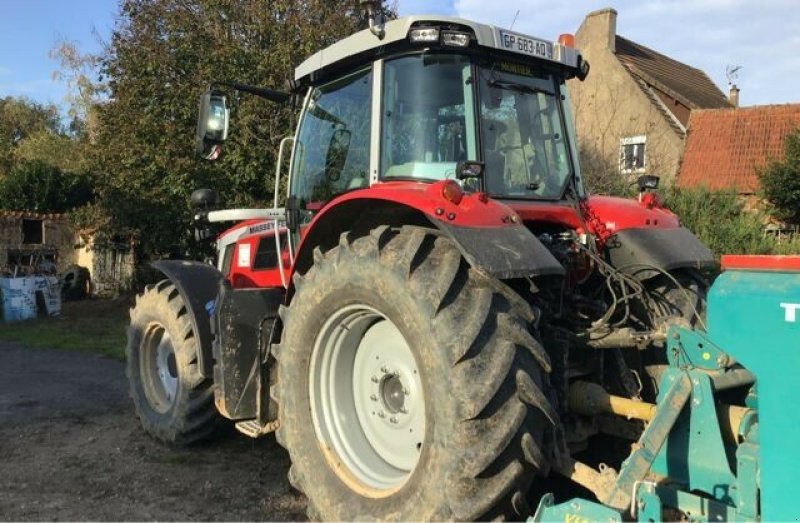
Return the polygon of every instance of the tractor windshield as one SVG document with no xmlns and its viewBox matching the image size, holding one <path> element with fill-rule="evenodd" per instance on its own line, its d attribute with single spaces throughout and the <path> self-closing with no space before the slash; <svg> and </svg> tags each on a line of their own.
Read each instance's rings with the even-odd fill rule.
<svg viewBox="0 0 800 523">
<path fill-rule="evenodd" d="M 409 179 L 438 180 L 455 177 L 457 162 L 464 160 L 477 160 L 477 155 L 471 63 L 469 57 L 455 54 L 431 54 L 404 57 L 387 61 L 384 67 L 382 124 L 383 134 L 381 168 L 383 179 Z"/>
<path fill-rule="evenodd" d="M 566 183 L 572 172 L 566 133 L 559 106 L 560 94 L 553 76 L 539 73 L 524 65 L 497 63 L 479 69 L 480 116 L 483 159 L 485 163 L 486 192 L 495 197 L 521 199 L 557 199 L 562 196 Z"/>
</svg>

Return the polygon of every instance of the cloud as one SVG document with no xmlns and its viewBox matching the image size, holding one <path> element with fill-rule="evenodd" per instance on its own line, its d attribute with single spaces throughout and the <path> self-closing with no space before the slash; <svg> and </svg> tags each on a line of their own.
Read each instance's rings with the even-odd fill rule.
<svg viewBox="0 0 800 523">
<path fill-rule="evenodd" d="M 774 103 L 800 102 L 797 85 L 800 80 L 800 66 L 797 59 L 800 54 L 800 40 L 795 31 L 798 5 L 796 0 L 762 0 L 757 6 L 746 0 L 660 0 L 642 1 L 576 0 L 568 3 L 539 0 L 529 0 L 523 4 L 516 0 L 454 0 L 453 8 L 458 16 L 483 22 L 508 27 L 519 9 L 520 13 L 514 25 L 515 30 L 554 40 L 560 33 L 576 31 L 586 14 L 591 11 L 610 6 L 618 11 L 618 33 L 639 43 L 705 71 L 723 91 L 727 91 L 726 65 L 742 65 L 737 82 L 741 90 L 741 102 L 746 105 Z"/>
</svg>

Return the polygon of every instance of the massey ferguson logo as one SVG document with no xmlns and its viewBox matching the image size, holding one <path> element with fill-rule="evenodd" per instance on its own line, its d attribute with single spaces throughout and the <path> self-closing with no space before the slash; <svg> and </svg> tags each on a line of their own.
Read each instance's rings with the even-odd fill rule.
<svg viewBox="0 0 800 523">
<path fill-rule="evenodd" d="M 797 321 L 797 312 L 800 307 L 800 303 L 781 303 L 780 307 L 784 309 L 785 313 L 785 321 L 793 323 Z"/>
</svg>

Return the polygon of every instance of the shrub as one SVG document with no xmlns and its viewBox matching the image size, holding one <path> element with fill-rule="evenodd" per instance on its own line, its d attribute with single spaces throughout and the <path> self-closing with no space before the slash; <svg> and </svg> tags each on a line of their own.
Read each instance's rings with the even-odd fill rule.
<svg viewBox="0 0 800 523">
<path fill-rule="evenodd" d="M 774 213 L 776 217 L 796 224 L 800 223 L 800 130 L 795 130 L 787 135 L 784 144 L 784 155 L 782 159 L 770 161 L 759 173 L 762 194 L 774 208 Z"/>
<path fill-rule="evenodd" d="M 744 211 L 744 202 L 733 192 L 713 192 L 706 189 L 687 189 L 671 188 L 663 193 L 665 204 L 670 210 L 678 215 L 683 225 L 692 231 L 718 256 L 722 254 L 773 254 L 777 248 L 776 242 L 771 238 L 765 237 L 763 230 L 763 213 Z"/>
</svg>

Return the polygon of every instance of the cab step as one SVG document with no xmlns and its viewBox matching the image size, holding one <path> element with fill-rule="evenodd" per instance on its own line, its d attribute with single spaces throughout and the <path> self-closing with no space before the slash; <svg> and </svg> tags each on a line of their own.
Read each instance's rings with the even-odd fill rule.
<svg viewBox="0 0 800 523">
<path fill-rule="evenodd" d="M 269 422 L 263 425 L 259 424 L 258 420 L 252 419 L 250 420 L 240 421 L 235 424 L 236 429 L 247 436 L 253 438 L 258 438 L 275 431 L 279 425 L 277 420 Z"/>
</svg>

